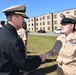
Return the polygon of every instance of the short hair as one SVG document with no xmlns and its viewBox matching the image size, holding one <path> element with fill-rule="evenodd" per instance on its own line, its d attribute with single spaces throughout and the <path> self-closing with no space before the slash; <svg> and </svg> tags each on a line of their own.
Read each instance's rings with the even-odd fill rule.
<svg viewBox="0 0 76 75">
<path fill-rule="evenodd" d="M 12 19 L 12 15 L 8 16 L 6 16 L 7 20 L 7 21 L 11 21 Z"/>
<path fill-rule="evenodd" d="M 5 21 L 1 21 L 1 25 L 6 23 L 5 22 Z"/>
<path fill-rule="evenodd" d="M 26 31 L 27 27 L 27 24 L 24 20 L 23 25 L 23 27 Z"/>
</svg>

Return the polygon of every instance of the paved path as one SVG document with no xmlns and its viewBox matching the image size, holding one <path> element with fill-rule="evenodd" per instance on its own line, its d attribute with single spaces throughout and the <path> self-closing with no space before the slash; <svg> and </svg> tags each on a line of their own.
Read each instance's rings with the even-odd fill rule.
<svg viewBox="0 0 76 75">
<path fill-rule="evenodd" d="M 58 36 L 62 34 L 56 34 L 52 32 L 43 33 L 31 32 L 27 34 L 30 35 L 38 35 L 49 36 Z"/>
</svg>

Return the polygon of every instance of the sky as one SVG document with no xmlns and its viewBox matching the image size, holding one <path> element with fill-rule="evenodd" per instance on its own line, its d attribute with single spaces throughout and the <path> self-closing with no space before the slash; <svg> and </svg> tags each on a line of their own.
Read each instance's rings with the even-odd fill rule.
<svg viewBox="0 0 76 75">
<path fill-rule="evenodd" d="M 20 4 L 25 4 L 26 8 L 26 13 L 30 18 L 40 16 L 44 14 L 50 13 L 54 13 L 62 11 L 69 9 L 76 8 L 76 0 L 0 0 L 0 20 L 6 20 L 5 14 L 1 12 L 3 11 L 1 10 L 3 10 L 11 6 L 22 5 Z"/>
</svg>

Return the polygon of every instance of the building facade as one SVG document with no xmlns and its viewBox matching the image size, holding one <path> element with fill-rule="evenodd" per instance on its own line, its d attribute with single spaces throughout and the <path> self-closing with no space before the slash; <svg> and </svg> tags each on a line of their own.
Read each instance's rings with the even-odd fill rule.
<svg viewBox="0 0 76 75">
<path fill-rule="evenodd" d="M 76 8 L 72 8 L 74 9 L 65 10 L 60 12 L 54 13 L 50 13 L 39 16 L 31 18 L 30 18 L 26 21 L 27 23 L 27 30 L 31 31 L 36 32 L 39 30 L 45 30 L 47 32 L 53 31 L 57 29 L 61 29 L 61 25 L 60 22 L 62 18 L 63 15 L 72 15 L 76 17 Z"/>
<path fill-rule="evenodd" d="M 30 31 L 35 31 L 42 30 L 49 31 L 53 31 L 52 28 L 53 30 L 52 26 L 53 28 L 52 24 L 53 26 L 53 19 L 52 21 L 53 15 L 52 13 L 47 13 L 49 14 L 45 14 L 37 17 L 31 18 L 30 17 L 27 21 L 27 29 Z"/>
<path fill-rule="evenodd" d="M 65 10 L 61 12 L 53 13 L 53 24 L 54 28 L 53 26 L 54 29 L 52 30 L 61 29 L 61 25 L 60 22 L 62 18 L 63 15 L 72 15 L 76 17 L 76 8 L 73 9 Z"/>
</svg>

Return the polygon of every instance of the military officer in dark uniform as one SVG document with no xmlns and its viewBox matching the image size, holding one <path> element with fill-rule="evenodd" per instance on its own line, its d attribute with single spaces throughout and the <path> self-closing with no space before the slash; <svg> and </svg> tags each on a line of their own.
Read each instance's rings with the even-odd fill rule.
<svg viewBox="0 0 76 75">
<path fill-rule="evenodd" d="M 24 21 L 24 18 L 28 18 L 25 14 L 26 8 L 25 10 L 25 5 L 17 5 L 19 6 L 14 6 L 6 9 L 2 11 L 4 12 L 2 13 L 5 13 L 7 19 L 7 23 L 5 27 L 1 29 L 0 30 L 0 75 L 19 75 L 19 71 L 21 70 L 26 71 L 30 71 L 34 70 L 40 66 L 42 62 L 44 62 L 46 58 L 46 56 L 41 54 L 40 56 L 37 56 L 31 59 L 26 59 L 25 54 L 25 48 L 23 42 L 19 36 L 18 37 L 17 30 L 21 28 Z"/>
</svg>

